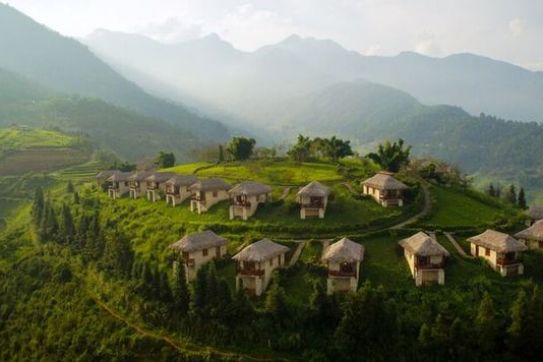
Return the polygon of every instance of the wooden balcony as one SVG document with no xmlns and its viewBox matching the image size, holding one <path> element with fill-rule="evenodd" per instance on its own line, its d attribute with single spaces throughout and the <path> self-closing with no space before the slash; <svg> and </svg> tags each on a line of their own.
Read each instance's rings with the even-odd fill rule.
<svg viewBox="0 0 543 362">
<path fill-rule="evenodd" d="M 444 262 L 440 262 L 442 263 L 415 263 L 415 268 L 418 269 L 425 269 L 429 270 L 436 269 L 440 269 L 444 268 Z"/>
<path fill-rule="evenodd" d="M 235 200 L 231 200 L 231 206 L 243 208 L 250 208 L 251 206 L 251 202 L 247 201 L 240 202 L 240 201 Z"/>
<path fill-rule="evenodd" d="M 496 264 L 500 266 L 508 266 L 518 264 L 522 263 L 521 262 L 521 261 L 517 259 L 511 259 L 503 257 L 502 258 L 498 257 L 496 260 Z"/>
<path fill-rule="evenodd" d="M 263 276 L 264 274 L 264 270 L 249 269 L 239 268 L 237 269 L 237 273 L 243 276 Z"/>
<path fill-rule="evenodd" d="M 356 270 L 328 270 L 328 276 L 333 277 L 356 277 Z"/>
</svg>

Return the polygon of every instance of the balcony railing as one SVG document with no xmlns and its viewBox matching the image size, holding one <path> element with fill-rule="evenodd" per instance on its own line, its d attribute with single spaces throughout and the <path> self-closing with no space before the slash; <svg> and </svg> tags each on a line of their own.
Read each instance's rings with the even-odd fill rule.
<svg viewBox="0 0 543 362">
<path fill-rule="evenodd" d="M 328 275 L 334 277 L 356 277 L 356 270 L 350 270 L 352 271 L 346 270 L 328 270 Z"/>
<path fill-rule="evenodd" d="M 241 275 L 252 276 L 263 276 L 264 274 L 264 270 L 248 269 L 238 268 L 237 273 Z"/>
<path fill-rule="evenodd" d="M 249 208 L 251 207 L 251 202 L 247 201 L 243 201 L 243 202 L 231 200 L 231 205 L 236 207 Z"/>
<path fill-rule="evenodd" d="M 496 264 L 502 266 L 519 264 L 520 262 L 520 260 L 516 259 L 498 258 L 496 260 Z"/>
<path fill-rule="evenodd" d="M 415 263 L 415 268 L 420 269 L 441 269 L 444 267 L 444 263 L 442 262 L 438 263 Z"/>
</svg>

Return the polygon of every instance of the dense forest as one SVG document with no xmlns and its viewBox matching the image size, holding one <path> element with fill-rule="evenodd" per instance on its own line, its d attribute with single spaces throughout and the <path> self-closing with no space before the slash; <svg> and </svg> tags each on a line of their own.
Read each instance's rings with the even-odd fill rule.
<svg viewBox="0 0 543 362">
<path fill-rule="evenodd" d="M 516 291 L 479 276 L 473 277 L 465 287 L 418 289 L 404 288 L 388 289 L 366 282 L 355 294 L 327 296 L 323 283 L 314 283 L 309 305 L 291 304 L 281 286 L 280 279 L 289 277 L 290 269 L 280 271 L 262 301 L 233 291 L 217 272 L 214 263 L 200 270 L 194 283 L 187 286 L 183 272 L 173 258 L 167 266 L 140 258 L 132 249 L 130 241 L 116 225 L 101 217 L 101 204 L 95 193 L 78 189 L 69 183 L 64 191 L 51 194 L 38 189 L 28 214 L 30 230 L 15 224 L 2 238 L 0 337 L 6 347 L 1 353 L 2 360 L 21 358 L 97 359 L 129 359 L 160 355 L 164 358 L 177 360 L 235 359 L 245 355 L 264 356 L 272 350 L 275 358 L 296 358 L 315 361 L 338 360 L 534 360 L 543 353 L 543 296 L 539 284 L 543 279 L 543 268 L 535 272 L 536 280 L 520 282 Z M 172 345 L 165 342 L 165 335 L 181 341 Z M 297 268 L 316 268 L 302 262 Z M 125 315 L 130 324 L 114 316 Z M 214 346 L 207 350 L 193 346 Z"/>
</svg>

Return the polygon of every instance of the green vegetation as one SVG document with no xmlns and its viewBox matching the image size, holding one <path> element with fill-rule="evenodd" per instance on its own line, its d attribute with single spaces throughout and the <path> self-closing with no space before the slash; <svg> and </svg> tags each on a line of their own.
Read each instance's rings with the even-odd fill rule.
<svg viewBox="0 0 543 362">
<path fill-rule="evenodd" d="M 486 225 L 493 225 L 505 220 L 507 216 L 511 217 L 515 212 L 499 202 L 483 195 L 479 193 L 453 188 L 447 188 L 439 186 L 433 186 L 431 190 L 433 201 L 433 206 L 431 215 L 422 221 L 423 224 L 439 228 L 456 228 L 479 227 Z"/>
</svg>

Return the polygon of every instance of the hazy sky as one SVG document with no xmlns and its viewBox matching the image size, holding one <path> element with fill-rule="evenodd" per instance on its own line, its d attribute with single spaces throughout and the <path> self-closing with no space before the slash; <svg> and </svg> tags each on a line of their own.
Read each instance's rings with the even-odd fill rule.
<svg viewBox="0 0 543 362">
<path fill-rule="evenodd" d="M 252 50 L 260 46 L 278 41 L 293 33 L 320 38 L 331 38 L 346 47 L 367 54 L 392 55 L 408 50 L 434 56 L 444 56 L 452 53 L 470 52 L 508 61 L 536 70 L 543 70 L 543 1 L 536 0 L 260 0 L 56 0 L 10 0 L 10 4 L 42 23 L 66 35 L 82 37 L 99 28 L 120 31 L 141 33 L 165 42 L 183 41 L 214 32 L 240 49 Z"/>
</svg>

